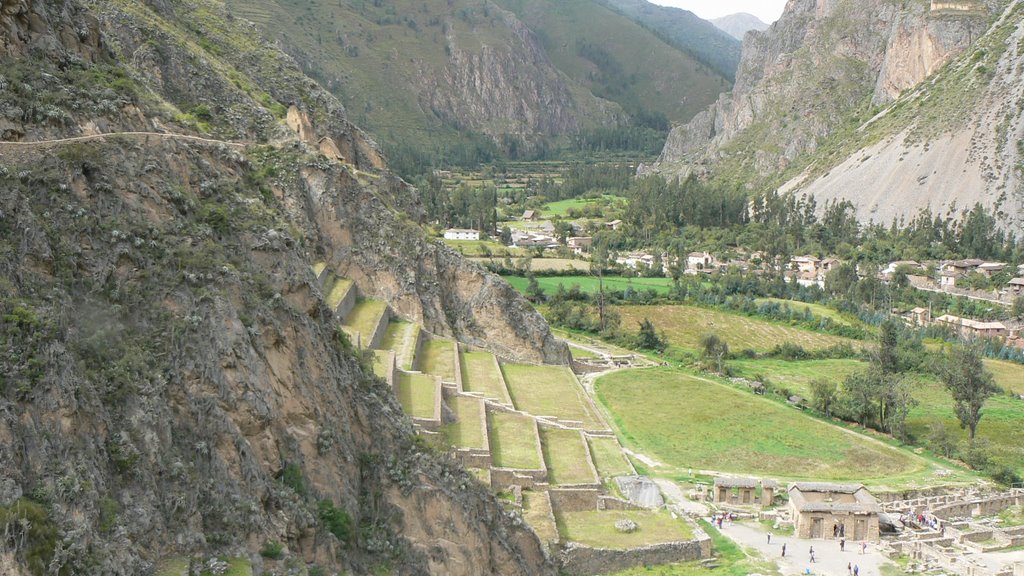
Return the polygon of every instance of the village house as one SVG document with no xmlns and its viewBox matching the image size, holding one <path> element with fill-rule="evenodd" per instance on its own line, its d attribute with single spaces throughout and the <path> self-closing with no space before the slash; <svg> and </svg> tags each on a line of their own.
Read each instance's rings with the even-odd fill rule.
<svg viewBox="0 0 1024 576">
<path fill-rule="evenodd" d="M 589 252 L 592 246 L 593 241 L 593 237 L 569 237 L 567 240 L 567 247 L 572 250 L 575 254 L 582 255 Z"/>
<path fill-rule="evenodd" d="M 717 267 L 717 262 L 714 256 L 707 252 L 692 252 L 687 256 L 686 271 L 687 274 L 696 274 L 700 272 L 709 272 L 713 270 Z"/>
<path fill-rule="evenodd" d="M 516 231 L 512 235 L 512 247 L 523 248 L 557 248 L 559 245 L 558 241 L 552 236 L 541 234 L 534 234 Z"/>
<path fill-rule="evenodd" d="M 525 210 L 522 216 L 522 221 L 536 221 L 539 216 L 535 210 Z"/>
<path fill-rule="evenodd" d="M 986 262 L 981 264 L 977 267 L 977 271 L 990 279 L 993 275 L 1003 271 L 1006 268 L 1007 264 L 994 262 Z"/>
<path fill-rule="evenodd" d="M 791 268 L 797 272 L 799 278 L 808 280 L 817 279 L 819 268 L 821 261 L 817 258 L 813 256 L 800 256 L 791 258 Z"/>
<path fill-rule="evenodd" d="M 617 219 L 612 221 L 605 223 L 606 228 L 616 231 L 623 225 L 623 221 Z"/>
<path fill-rule="evenodd" d="M 641 252 L 632 252 L 619 255 L 615 258 L 616 263 L 626 268 L 636 269 L 642 264 L 650 268 L 655 268 L 655 258 L 653 255 Z M 664 267 L 662 263 L 659 273 L 663 273 Z"/>
<path fill-rule="evenodd" d="M 920 271 L 924 271 L 924 267 L 921 263 L 911 260 L 909 261 L 897 261 L 891 262 L 883 269 L 879 273 L 880 277 L 885 280 L 890 280 L 900 268 L 907 270 Z"/>
<path fill-rule="evenodd" d="M 918 326 L 927 326 L 931 324 L 931 313 L 928 308 L 916 307 L 910 311 L 910 320 L 913 325 Z"/>
<path fill-rule="evenodd" d="M 941 278 L 940 282 L 942 287 L 955 287 L 957 279 L 966 277 L 970 272 L 974 271 L 985 262 L 978 259 L 967 259 L 965 260 L 947 262 L 942 265 L 940 270 Z"/>
<path fill-rule="evenodd" d="M 829 257 L 831 258 L 826 258 L 821 261 L 819 269 L 819 275 L 821 279 L 825 279 L 823 277 L 833 270 L 839 267 L 843 263 L 840 259 Z"/>
<path fill-rule="evenodd" d="M 1008 283 L 1008 290 L 1015 294 L 1020 294 L 1024 293 L 1024 277 L 1012 278 Z"/>
<path fill-rule="evenodd" d="M 475 241 L 480 240 L 480 232 L 476 230 L 452 228 L 445 231 L 444 236 L 445 240 L 468 240 Z"/>
<path fill-rule="evenodd" d="M 989 337 L 1005 337 L 1009 334 L 1006 325 L 1001 322 L 983 322 L 967 318 L 963 318 L 946 314 L 935 319 L 936 324 L 947 326 L 951 328 L 962 338 Z"/>
<path fill-rule="evenodd" d="M 879 515 L 882 510 L 876 499 L 861 484 L 848 484 L 812 483 L 797 482 L 788 487 L 790 513 L 794 523 L 796 537 L 806 539 L 828 539 L 832 540 L 845 539 L 855 541 L 877 541 L 879 537 Z"/>
</svg>

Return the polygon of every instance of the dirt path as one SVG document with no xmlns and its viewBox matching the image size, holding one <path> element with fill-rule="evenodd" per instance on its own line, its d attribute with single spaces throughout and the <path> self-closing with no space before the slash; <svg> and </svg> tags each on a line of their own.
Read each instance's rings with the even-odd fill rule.
<svg viewBox="0 0 1024 576">
<path fill-rule="evenodd" d="M 754 549 L 766 559 L 775 561 L 782 573 L 787 575 L 806 574 L 809 569 L 811 574 L 826 576 L 848 576 L 848 564 L 858 566 L 860 576 L 880 576 L 881 567 L 892 563 L 879 551 L 874 543 L 868 543 L 867 553 L 862 554 L 859 542 L 847 542 L 845 551 L 840 551 L 839 542 L 822 540 L 803 540 L 788 536 L 773 535 L 770 545 L 767 541 L 767 529 L 759 525 L 738 522 L 732 523 L 726 522 L 720 533 L 729 538 L 745 549 Z M 811 564 L 809 551 L 812 546 L 815 551 L 815 563 Z M 782 557 L 782 547 L 785 543 L 787 556 Z"/>
<path fill-rule="evenodd" d="M 236 142 L 212 139 L 189 135 L 157 132 L 114 132 L 55 139 L 18 142 L 8 141 L 0 141 L 0 147 L 41 147 L 68 143 L 101 140 L 117 137 L 155 137 L 163 139 L 181 140 L 243 148 L 253 145 L 253 142 Z"/>
</svg>

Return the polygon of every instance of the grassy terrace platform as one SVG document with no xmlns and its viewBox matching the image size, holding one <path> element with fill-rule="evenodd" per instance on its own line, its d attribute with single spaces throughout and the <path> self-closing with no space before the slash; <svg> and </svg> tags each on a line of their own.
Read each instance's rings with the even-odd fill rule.
<svg viewBox="0 0 1024 576">
<path fill-rule="evenodd" d="M 387 308 L 387 303 L 383 301 L 374 299 L 366 299 L 358 302 L 349 315 L 345 318 L 344 325 L 352 331 L 361 335 L 361 341 L 364 346 L 373 335 L 383 318 Z"/>
<path fill-rule="evenodd" d="M 607 478 L 617 476 L 630 475 L 634 473 L 618 443 L 614 438 L 596 437 L 590 437 L 589 442 L 592 456 L 599 475 L 603 478 Z"/>
<path fill-rule="evenodd" d="M 490 442 L 492 458 L 494 466 L 504 468 L 535 470 L 543 468 L 543 463 L 536 447 L 535 421 L 531 418 L 512 413 L 499 412 L 495 411 L 488 414 L 488 426 L 490 433 Z"/>
<path fill-rule="evenodd" d="M 332 311 L 337 309 L 344 298 L 353 287 L 353 283 L 350 279 L 333 277 L 328 279 L 329 285 L 326 294 L 325 301 Z"/>
<path fill-rule="evenodd" d="M 597 548 L 623 549 L 676 541 L 691 540 L 694 536 L 692 528 L 682 519 L 673 519 L 667 512 L 653 511 L 598 511 L 556 513 L 558 532 L 562 539 L 576 542 Z M 615 522 L 624 519 L 633 520 L 640 528 L 634 533 L 621 533 L 615 527 Z"/>
<path fill-rule="evenodd" d="M 463 384 L 464 391 L 480 393 L 493 400 L 504 403 L 512 403 L 493 354 L 486 352 L 464 352 L 460 355 Z"/>
<path fill-rule="evenodd" d="M 392 321 L 388 326 L 380 346 L 381 349 L 390 350 L 396 352 L 396 361 L 399 369 L 412 372 L 415 359 L 416 345 L 420 329 L 420 324 L 401 321 Z"/>
<path fill-rule="evenodd" d="M 399 399 L 404 411 L 409 415 L 415 418 L 431 419 L 435 418 L 434 408 L 436 404 L 437 392 L 435 379 L 427 375 L 402 373 L 399 377 L 398 385 L 399 391 Z"/>
<path fill-rule="evenodd" d="M 313 264 L 312 269 L 315 276 L 319 279 L 323 273 L 327 266 L 326 262 L 317 262 Z"/>
<path fill-rule="evenodd" d="M 423 343 L 418 360 L 419 371 L 439 377 L 445 382 L 455 382 L 455 371 L 454 342 L 449 340 L 430 338 Z"/>
<path fill-rule="evenodd" d="M 596 479 L 591 468 L 586 442 L 580 431 L 544 427 L 540 427 L 540 435 L 549 482 L 555 485 L 596 483 Z"/>
<path fill-rule="evenodd" d="M 661 305 L 657 306 L 616 306 L 615 310 L 621 315 L 622 326 L 635 330 L 639 322 L 646 318 L 650 319 L 658 331 L 664 331 L 670 344 L 689 350 L 698 350 L 700 338 L 706 333 L 714 333 L 727 342 L 731 351 L 747 349 L 766 352 L 778 344 L 790 342 L 812 350 L 843 343 L 859 346 L 859 341 L 792 327 L 742 315 L 685 305 Z"/>
<path fill-rule="evenodd" d="M 514 404 L 519 409 L 530 413 L 535 416 L 552 416 L 566 420 L 581 421 L 587 429 L 598 429 L 604 427 L 585 398 L 585 392 L 568 368 L 553 366 L 538 366 L 505 364 L 501 367 Z"/>
<path fill-rule="evenodd" d="M 601 378 L 596 382 L 597 395 L 613 415 L 615 424 L 626 444 L 670 466 L 702 468 L 739 473 L 767 475 L 785 478 L 813 478 L 823 480 L 853 480 L 869 483 L 872 479 L 896 482 L 932 478 L 929 462 L 917 456 L 815 419 L 797 410 L 714 381 L 701 379 L 677 370 L 659 368 L 618 372 Z"/>
<path fill-rule="evenodd" d="M 481 399 L 462 396 L 456 396 L 448 399 L 449 406 L 457 418 L 456 422 L 444 426 L 444 433 L 450 444 L 459 448 L 465 448 L 482 449 L 486 447 L 483 428 L 484 404 Z"/>
<path fill-rule="evenodd" d="M 391 359 L 392 351 L 383 350 L 375 352 L 373 360 L 373 371 L 375 375 L 386 380 L 389 378 L 388 372 L 390 371 L 392 358 Z"/>
<path fill-rule="evenodd" d="M 557 525 L 553 521 L 551 505 L 546 492 L 538 493 L 523 491 L 523 518 L 536 532 L 542 543 L 558 542 L 558 532 Z"/>
</svg>

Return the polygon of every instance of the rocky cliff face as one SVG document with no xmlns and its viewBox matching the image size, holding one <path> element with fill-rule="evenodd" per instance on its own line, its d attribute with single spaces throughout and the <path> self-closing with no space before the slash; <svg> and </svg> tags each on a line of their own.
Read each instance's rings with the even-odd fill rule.
<svg viewBox="0 0 1024 576">
<path fill-rule="evenodd" d="M 730 182 L 764 186 L 803 155 L 814 152 L 821 141 L 870 108 L 871 102 L 887 102 L 907 88 L 913 86 L 961 52 L 988 27 L 991 6 L 978 3 L 969 11 L 932 11 L 929 3 L 882 0 L 790 0 L 781 19 L 766 31 L 747 34 L 734 90 L 688 124 L 672 130 L 658 163 L 644 171 L 668 175 L 711 174 Z"/>
<path fill-rule="evenodd" d="M 1024 161 L 1020 142 L 1024 141 L 1024 83 L 1022 77 L 1024 30 L 1024 5 L 1013 1 L 986 34 L 960 58 L 883 109 L 877 115 L 859 127 L 835 154 L 823 157 L 786 183 L 782 189 L 813 195 L 821 202 L 836 199 L 852 200 L 861 219 L 886 223 L 901 217 L 909 218 L 926 208 L 936 215 L 953 217 L 979 203 L 993 211 L 1008 230 L 1018 232 L 1024 228 L 1024 183 L 1020 177 Z"/>
<path fill-rule="evenodd" d="M 206 558 L 215 554 L 248 558 L 259 573 L 302 573 L 312 567 L 358 573 L 547 574 L 552 572 L 533 533 L 505 514 L 491 496 L 454 463 L 418 444 L 390 389 L 372 375 L 327 310 L 309 263 L 322 259 L 355 279 L 364 293 L 389 298 L 396 310 L 441 333 L 452 334 L 527 361 L 564 361 L 568 355 L 536 314 L 503 283 L 428 241 L 406 215 L 417 210 L 406 185 L 386 173 L 374 143 L 350 124 L 336 101 L 299 73 L 291 61 L 224 16 L 218 2 L 4 2 L 0 15 L 0 113 L 5 143 L 0 142 L 0 528 L 0 572 L 15 574 L 146 574 L 163 558 Z M 283 560 L 269 560 L 256 552 L 272 542 L 284 543 Z M 40 140 L 82 137 L 102 133 L 122 135 L 32 144 Z"/>
</svg>

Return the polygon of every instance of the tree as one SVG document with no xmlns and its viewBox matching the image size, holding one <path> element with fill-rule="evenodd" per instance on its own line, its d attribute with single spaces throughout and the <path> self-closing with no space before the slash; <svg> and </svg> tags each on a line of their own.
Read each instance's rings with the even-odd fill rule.
<svg viewBox="0 0 1024 576">
<path fill-rule="evenodd" d="M 839 391 L 837 384 L 835 382 L 822 378 L 817 378 L 810 383 L 812 399 L 814 408 L 822 412 L 827 416 L 831 416 L 831 412 L 834 404 L 837 399 Z"/>
<path fill-rule="evenodd" d="M 700 344 L 702 351 L 702 358 L 706 360 L 715 360 L 717 367 L 717 372 L 722 374 L 723 368 L 723 359 L 729 354 L 729 349 L 726 342 L 713 333 L 702 335 L 700 340 Z"/>
<path fill-rule="evenodd" d="M 1012 311 L 1013 316 L 1020 318 L 1024 318 L 1024 295 L 1020 295 L 1015 298 L 1013 302 Z"/>
<path fill-rule="evenodd" d="M 543 303 L 545 299 L 545 295 L 535 277 L 532 273 L 527 273 L 528 284 L 525 295 L 530 302 L 537 304 Z"/>
<path fill-rule="evenodd" d="M 640 326 L 637 338 L 637 346 L 642 349 L 655 350 L 662 353 L 666 349 L 666 344 L 663 338 L 659 336 L 652 322 L 645 317 L 639 324 Z"/>
<path fill-rule="evenodd" d="M 978 424 L 982 416 L 981 410 L 988 398 L 999 391 L 990 372 L 983 366 L 980 349 L 976 346 L 955 346 L 940 368 L 940 377 L 947 390 L 952 394 L 956 414 L 962 428 L 968 429 L 970 441 L 974 441 Z"/>
</svg>

